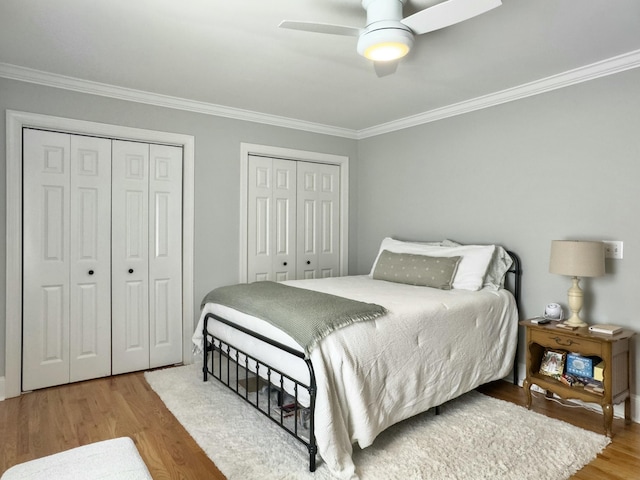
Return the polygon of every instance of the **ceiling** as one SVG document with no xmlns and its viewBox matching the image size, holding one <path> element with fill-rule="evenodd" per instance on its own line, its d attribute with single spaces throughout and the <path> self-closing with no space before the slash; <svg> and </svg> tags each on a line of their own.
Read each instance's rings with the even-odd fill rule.
<svg viewBox="0 0 640 480">
<path fill-rule="evenodd" d="M 462 23 L 417 37 L 414 48 L 402 61 L 395 74 L 378 79 L 370 62 L 356 53 L 356 38 L 278 29 L 281 19 L 314 21 L 363 27 L 366 17 L 359 0 L 1 0 L 0 4 L 0 66 L 17 66 L 63 76 L 192 101 L 204 105 L 226 107 L 358 132 L 510 89 L 631 52 L 640 52 L 640 0 L 503 0 L 502 6 Z M 408 0 L 404 16 L 439 2 L 435 0 Z"/>
</svg>

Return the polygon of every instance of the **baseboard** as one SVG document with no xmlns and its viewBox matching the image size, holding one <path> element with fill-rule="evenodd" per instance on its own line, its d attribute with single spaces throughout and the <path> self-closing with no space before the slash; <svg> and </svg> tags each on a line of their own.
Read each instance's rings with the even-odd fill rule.
<svg viewBox="0 0 640 480">
<path fill-rule="evenodd" d="M 632 393 L 631 398 L 631 413 L 632 421 L 636 423 L 640 423 L 640 396 Z M 603 414 L 601 406 L 593 403 L 586 403 L 576 399 L 568 400 L 568 402 L 577 404 L 587 409 Z M 518 370 L 519 374 L 518 379 L 518 386 L 522 387 L 523 382 L 526 370 L 526 364 L 518 364 Z M 624 418 L 624 404 L 622 403 L 614 406 L 614 417 L 619 418 Z M 545 391 L 536 385 L 532 385 L 531 389 L 540 393 L 545 393 Z M 512 383 L 513 383 L 513 373 L 504 379 Z"/>
<path fill-rule="evenodd" d="M 0 401 L 6 400 L 5 399 L 5 377 L 3 376 L 4 377 L 0 377 Z"/>
<path fill-rule="evenodd" d="M 636 423 L 640 423 L 640 417 L 639 413 L 640 403 L 640 396 L 631 394 L 631 417 L 632 421 Z M 584 408 L 603 414 L 602 409 L 599 405 L 591 403 L 585 403 L 578 400 L 571 400 L 571 402 L 583 406 Z M 624 418 L 624 403 L 620 403 L 622 404 L 614 405 L 614 417 L 619 418 Z"/>
</svg>

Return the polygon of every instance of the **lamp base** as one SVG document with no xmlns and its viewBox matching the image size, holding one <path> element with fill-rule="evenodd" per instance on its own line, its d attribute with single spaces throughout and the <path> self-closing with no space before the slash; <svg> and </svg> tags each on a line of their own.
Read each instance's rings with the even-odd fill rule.
<svg viewBox="0 0 640 480">
<path fill-rule="evenodd" d="M 564 323 L 573 327 L 583 327 L 588 325 L 587 323 L 583 321 L 580 317 L 574 314 L 568 319 L 564 322 Z"/>
<path fill-rule="evenodd" d="M 579 278 L 575 275 L 572 279 L 572 285 L 568 292 L 568 301 L 571 312 L 571 316 L 565 321 L 565 324 L 575 327 L 583 327 L 588 325 L 580 318 L 579 313 L 581 311 L 583 303 L 583 292 L 579 285 Z"/>
</svg>

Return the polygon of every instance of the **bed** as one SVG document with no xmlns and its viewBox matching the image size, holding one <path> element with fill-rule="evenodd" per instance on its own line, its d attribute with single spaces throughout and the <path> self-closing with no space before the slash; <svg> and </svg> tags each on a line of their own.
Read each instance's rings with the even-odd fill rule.
<svg viewBox="0 0 640 480">
<path fill-rule="evenodd" d="M 518 256 L 497 245 L 462 245 L 447 241 L 434 243 L 403 242 L 388 237 L 382 243 L 370 275 L 282 282 L 285 286 L 326 294 L 383 307 L 383 314 L 371 320 L 357 321 L 322 337 L 310 349 L 251 310 L 237 309 L 221 303 L 205 302 L 193 340 L 204 349 L 203 379 L 214 376 L 308 447 L 309 470 L 315 470 L 317 452 L 337 478 L 357 478 L 357 470 L 351 458 L 353 443 L 363 448 L 372 444 L 378 434 L 393 424 L 440 405 L 485 383 L 506 377 L 513 368 L 515 382 L 518 376 L 513 362 L 517 352 L 517 307 L 521 270 Z M 425 280 L 413 272 L 418 261 L 440 268 L 439 274 Z M 412 273 L 397 275 L 408 261 L 412 262 Z"/>
</svg>

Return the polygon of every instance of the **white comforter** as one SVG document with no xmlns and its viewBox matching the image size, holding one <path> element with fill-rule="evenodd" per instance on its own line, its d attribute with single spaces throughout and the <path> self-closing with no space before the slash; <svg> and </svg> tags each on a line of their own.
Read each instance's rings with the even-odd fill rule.
<svg viewBox="0 0 640 480">
<path fill-rule="evenodd" d="M 511 371 L 516 346 L 517 312 L 513 296 L 506 290 L 497 291 L 486 289 L 476 292 L 461 290 L 446 291 L 374 280 L 366 275 L 325 279 L 289 281 L 289 285 L 321 291 L 366 302 L 376 303 L 387 308 L 388 314 L 373 321 L 357 323 L 336 331 L 321 341 L 311 354 L 318 385 L 315 432 L 319 453 L 333 474 L 339 478 L 359 478 L 351 457 L 353 442 L 363 448 L 371 445 L 378 434 L 393 424 L 448 401 L 484 383 L 504 377 Z M 207 304 L 204 309 L 193 339 L 197 346 L 202 344 L 202 320 L 207 312 L 212 312 L 277 338 L 282 342 L 301 349 L 292 339 L 265 322 L 218 305 Z M 275 368 L 290 367 L 286 370 L 300 380 L 308 379 L 307 367 L 301 361 L 292 372 L 290 359 L 284 359 L 276 352 L 267 352 Z"/>
</svg>

